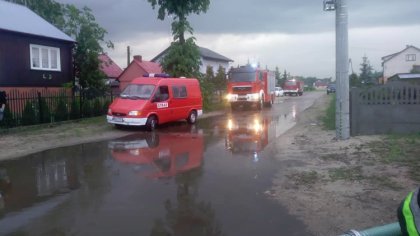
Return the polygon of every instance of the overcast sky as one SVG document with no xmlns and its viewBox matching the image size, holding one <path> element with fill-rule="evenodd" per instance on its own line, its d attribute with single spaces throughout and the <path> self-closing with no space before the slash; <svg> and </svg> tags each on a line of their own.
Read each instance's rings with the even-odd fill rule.
<svg viewBox="0 0 420 236">
<path fill-rule="evenodd" d="M 335 13 L 322 11 L 322 0 L 210 0 L 210 6 L 207 13 L 199 15 L 191 15 L 188 19 L 194 29 L 194 35 L 199 46 L 208 48 L 234 60 L 233 66 L 245 64 L 249 60 L 274 69 L 277 65 L 281 71 L 286 70 L 292 75 L 315 76 L 320 78 L 335 77 Z M 375 70 L 381 71 L 381 57 L 403 50 L 408 45 L 420 46 L 420 0 L 348 0 L 349 25 L 349 56 L 353 63 L 353 68 L 356 73 L 360 73 L 360 65 L 363 55 L 367 56 Z M 115 48 L 106 51 L 120 67 L 125 68 L 127 61 L 127 46 L 130 46 L 132 55 L 142 55 L 145 60 L 150 60 L 170 45 L 172 38 L 169 18 L 164 21 L 157 20 L 157 10 L 153 10 L 150 4 L 145 0 L 56 0 L 62 3 L 72 3 L 79 7 L 86 6 L 92 9 L 98 23 L 109 32 L 106 38 L 114 42 Z"/>
</svg>

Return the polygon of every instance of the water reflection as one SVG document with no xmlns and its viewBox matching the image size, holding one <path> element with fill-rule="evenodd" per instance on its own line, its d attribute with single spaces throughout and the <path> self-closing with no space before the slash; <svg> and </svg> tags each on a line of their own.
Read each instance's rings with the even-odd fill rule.
<svg viewBox="0 0 420 236">
<path fill-rule="evenodd" d="M 209 202 L 198 200 L 199 179 L 201 178 L 203 171 L 202 166 L 204 146 L 203 134 L 198 133 L 146 133 L 127 137 L 118 140 L 110 141 L 108 145 L 115 160 L 122 163 L 132 165 L 134 171 L 148 178 L 163 178 L 174 177 L 176 186 L 176 200 L 171 200 L 172 196 L 170 196 L 162 203 L 165 210 L 165 217 L 160 217 L 155 219 L 150 233 L 151 236 L 182 235 L 200 236 L 198 235 L 218 236 L 223 235 L 220 225 L 216 222 L 214 210 Z"/>
<path fill-rule="evenodd" d="M 122 163 L 133 165 L 133 170 L 144 176 L 152 178 L 158 178 L 171 177 L 184 172 L 200 167 L 203 159 L 204 142 L 202 134 L 197 133 L 143 133 L 138 135 L 130 136 L 118 140 L 110 141 L 108 146 L 114 159 Z"/>
<path fill-rule="evenodd" d="M 272 139 L 274 134 L 274 130 L 270 129 L 269 130 L 270 120 L 268 117 L 264 117 L 256 114 L 251 116 L 245 117 L 240 117 L 230 116 L 227 121 L 226 130 L 225 147 L 233 153 L 251 153 L 254 161 L 258 161 L 259 159 L 258 153 L 262 151 L 267 145 L 269 143 L 269 139 Z"/>
</svg>

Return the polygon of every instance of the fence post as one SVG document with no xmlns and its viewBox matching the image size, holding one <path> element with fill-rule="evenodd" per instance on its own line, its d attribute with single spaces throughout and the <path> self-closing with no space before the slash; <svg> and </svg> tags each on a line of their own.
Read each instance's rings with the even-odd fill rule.
<svg viewBox="0 0 420 236">
<path fill-rule="evenodd" d="M 38 90 L 37 95 L 38 99 L 39 115 L 39 123 L 43 123 L 43 110 L 41 98 L 41 94 Z"/>
<path fill-rule="evenodd" d="M 79 107 L 80 105 L 79 111 L 80 109 L 79 115 L 79 119 L 83 117 L 82 112 L 83 114 L 82 109 L 82 104 L 83 100 L 82 97 L 84 93 L 81 91 L 79 93 Z"/>
</svg>

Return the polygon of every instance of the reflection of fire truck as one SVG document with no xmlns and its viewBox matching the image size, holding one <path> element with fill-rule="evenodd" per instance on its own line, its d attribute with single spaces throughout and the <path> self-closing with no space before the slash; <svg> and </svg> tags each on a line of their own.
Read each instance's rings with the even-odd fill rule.
<svg viewBox="0 0 420 236">
<path fill-rule="evenodd" d="M 270 107 L 273 103 L 275 98 L 274 94 L 275 88 L 275 77 L 274 73 L 267 70 L 256 68 L 249 65 L 236 68 L 232 68 L 229 72 L 229 78 L 227 86 L 227 91 L 228 93 L 227 98 L 233 110 L 237 108 L 242 105 L 255 105 L 258 109 L 262 109 L 264 104 Z"/>
<path fill-rule="evenodd" d="M 112 156 L 119 162 L 139 166 L 136 169 L 141 171 L 142 175 L 153 178 L 170 177 L 180 173 L 188 171 L 197 168 L 201 166 L 204 147 L 203 137 L 201 134 L 181 133 L 150 133 L 145 136 L 135 137 L 130 136 L 123 139 L 112 141 L 108 145 L 111 150 Z"/>
<path fill-rule="evenodd" d="M 226 144 L 226 148 L 233 153 L 252 153 L 254 156 L 254 158 L 258 158 L 258 153 L 263 150 L 274 137 L 275 135 L 275 129 L 271 126 L 271 121 L 267 118 L 263 118 L 256 116 L 258 117 L 240 118 L 236 119 L 232 118 L 228 119 L 227 126 Z"/>
</svg>

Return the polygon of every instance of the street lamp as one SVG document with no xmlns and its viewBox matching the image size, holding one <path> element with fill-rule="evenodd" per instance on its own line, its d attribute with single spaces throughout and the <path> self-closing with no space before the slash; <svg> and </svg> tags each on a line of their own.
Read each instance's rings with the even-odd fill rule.
<svg viewBox="0 0 420 236">
<path fill-rule="evenodd" d="M 335 0 L 325 0 L 323 1 L 324 11 L 334 11 L 335 9 Z"/>
<path fill-rule="evenodd" d="M 347 0 L 324 0 L 324 11 L 336 11 L 336 137 L 339 139 L 348 139 L 350 136 L 350 115 L 349 94 L 348 57 L 348 23 Z"/>
</svg>

